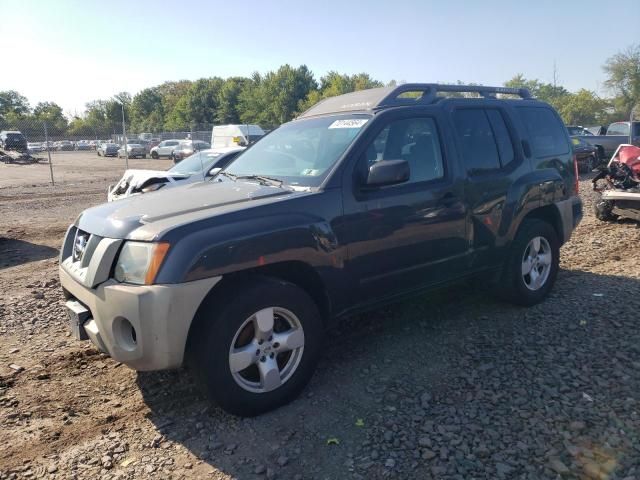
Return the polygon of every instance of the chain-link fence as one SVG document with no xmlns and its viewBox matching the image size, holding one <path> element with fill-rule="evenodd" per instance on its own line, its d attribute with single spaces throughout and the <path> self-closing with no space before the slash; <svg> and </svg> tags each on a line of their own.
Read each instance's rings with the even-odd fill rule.
<svg viewBox="0 0 640 480">
<path fill-rule="evenodd" d="M 78 168 L 92 169 L 92 162 L 106 160 L 106 157 L 116 157 L 125 159 L 125 163 L 112 162 L 106 167 L 118 174 L 122 173 L 123 168 L 129 169 L 129 159 L 133 157 L 150 160 L 147 164 L 141 166 L 137 164 L 136 168 L 159 169 L 150 161 L 162 158 L 172 159 L 176 162 L 197 151 L 212 148 L 224 148 L 238 146 L 249 146 L 271 129 L 263 129 L 256 125 L 218 125 L 211 123 L 185 125 L 181 128 L 153 131 L 138 131 L 121 122 L 112 122 L 95 126 L 83 125 L 80 129 L 71 124 L 30 118 L 0 119 L 0 162 L 17 165 L 24 164 L 48 164 L 51 184 L 56 182 L 56 158 L 63 154 L 65 159 L 78 160 Z"/>
</svg>

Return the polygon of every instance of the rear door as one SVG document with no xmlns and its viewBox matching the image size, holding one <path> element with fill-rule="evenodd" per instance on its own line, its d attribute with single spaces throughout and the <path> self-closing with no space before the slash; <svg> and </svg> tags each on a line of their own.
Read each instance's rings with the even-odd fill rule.
<svg viewBox="0 0 640 480">
<path fill-rule="evenodd" d="M 507 112 L 498 105 L 484 105 L 477 108 L 467 105 L 455 106 L 450 112 L 456 139 L 456 145 L 466 174 L 465 193 L 465 200 L 470 214 L 469 219 L 474 254 L 472 266 L 481 267 L 500 262 L 493 254 L 503 216 L 508 194 L 515 179 L 522 174 L 518 171 L 525 164 L 523 154 L 517 147 L 515 126 L 511 125 Z"/>
<path fill-rule="evenodd" d="M 464 271 L 465 257 L 468 253 L 465 225 L 465 208 L 462 199 L 464 186 L 456 173 L 444 142 L 437 110 L 433 108 L 433 113 L 413 114 L 409 111 L 389 112 L 377 124 L 369 140 L 365 142 L 346 186 L 344 198 L 345 220 L 348 233 L 349 256 L 348 271 L 357 284 L 358 298 L 356 303 L 370 303 L 383 298 L 449 280 Z M 364 187 L 363 181 L 369 166 L 379 160 L 403 159 L 408 161 L 411 172 L 409 181 L 398 185 L 368 189 Z"/>
</svg>

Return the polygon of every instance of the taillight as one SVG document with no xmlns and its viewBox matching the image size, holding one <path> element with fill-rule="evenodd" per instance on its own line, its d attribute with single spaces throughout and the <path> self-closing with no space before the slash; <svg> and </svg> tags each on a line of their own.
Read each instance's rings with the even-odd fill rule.
<svg viewBox="0 0 640 480">
<path fill-rule="evenodd" d="M 578 166 L 577 155 L 573 155 L 574 172 L 575 176 L 574 185 L 574 189 L 576 196 L 579 192 L 579 171 Z"/>
</svg>

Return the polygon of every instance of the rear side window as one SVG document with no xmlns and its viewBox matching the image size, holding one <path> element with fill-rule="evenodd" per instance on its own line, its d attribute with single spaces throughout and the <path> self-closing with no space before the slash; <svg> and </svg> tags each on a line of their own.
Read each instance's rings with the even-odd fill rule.
<svg viewBox="0 0 640 480">
<path fill-rule="evenodd" d="M 500 168 L 500 163 L 498 149 L 494 134 L 486 112 L 482 109 L 459 109 L 454 114 L 454 122 L 458 138 L 462 148 L 462 154 L 466 168 L 468 173 L 472 175 L 495 170 Z"/>
<path fill-rule="evenodd" d="M 486 112 L 492 127 L 494 135 L 498 148 L 500 158 L 500 162 L 503 167 L 513 161 L 515 157 L 512 140 L 506 125 L 502 114 L 498 110 L 488 109 Z"/>
<path fill-rule="evenodd" d="M 566 129 L 556 116 L 550 109 L 542 107 L 518 107 L 519 112 L 528 132 L 533 155 L 536 157 L 544 157 L 565 154 L 569 152 L 569 145 L 566 139 L 565 134 Z"/>
<path fill-rule="evenodd" d="M 628 136 L 629 134 L 629 128 L 627 124 L 623 123 L 615 123 L 610 126 L 607 131 L 607 135 L 623 135 Z"/>
</svg>

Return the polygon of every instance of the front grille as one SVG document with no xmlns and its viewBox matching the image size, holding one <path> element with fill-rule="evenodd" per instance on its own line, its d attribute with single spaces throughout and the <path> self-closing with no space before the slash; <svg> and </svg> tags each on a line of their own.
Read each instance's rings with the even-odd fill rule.
<svg viewBox="0 0 640 480">
<path fill-rule="evenodd" d="M 79 229 L 77 229 L 75 234 L 74 239 L 72 250 L 72 258 L 74 262 L 82 261 L 86 253 L 90 238 L 90 234 Z"/>
</svg>

